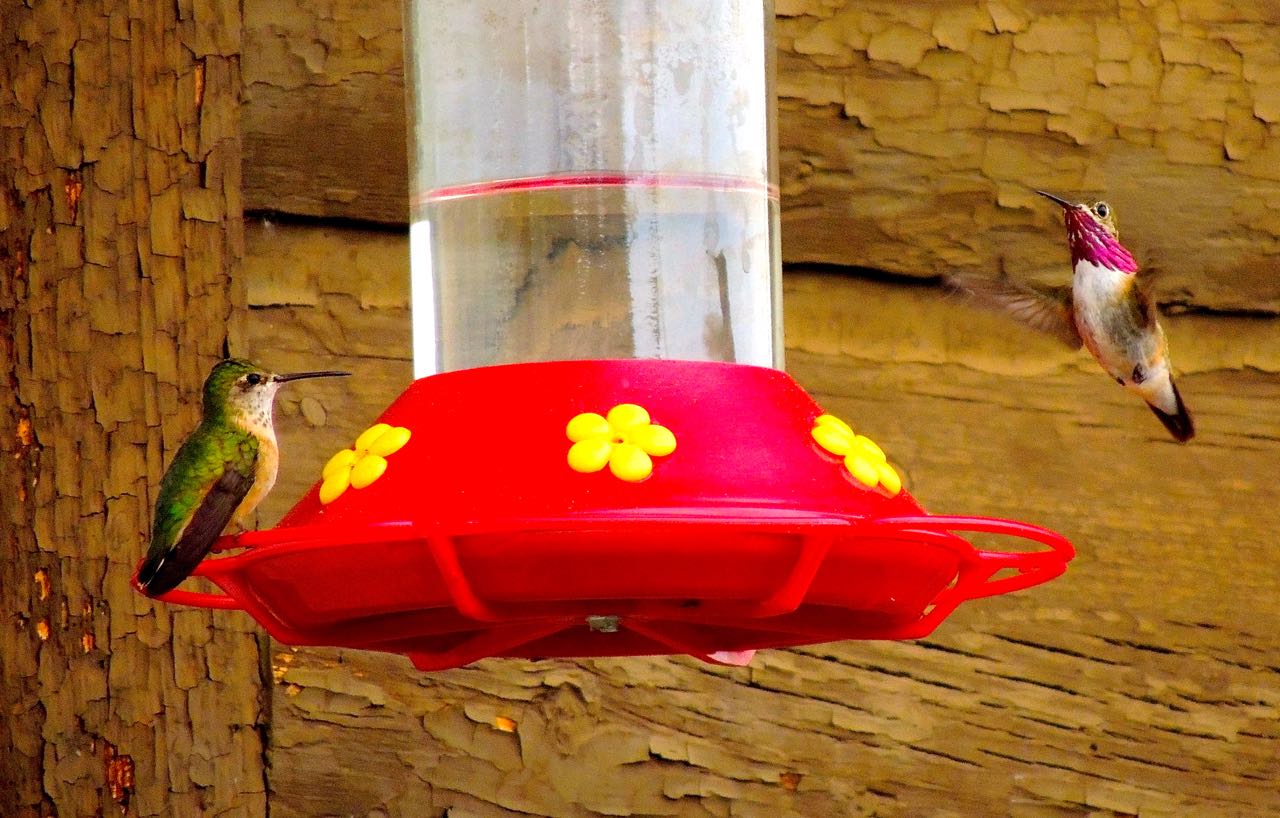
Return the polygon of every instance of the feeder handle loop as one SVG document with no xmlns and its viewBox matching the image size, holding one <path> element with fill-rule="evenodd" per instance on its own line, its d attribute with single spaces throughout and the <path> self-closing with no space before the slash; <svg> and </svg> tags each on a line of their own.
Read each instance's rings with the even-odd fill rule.
<svg viewBox="0 0 1280 818">
<path fill-rule="evenodd" d="M 1050 549 L 1030 552 L 1004 552 L 979 549 L 956 535 L 955 548 L 960 559 L 959 572 L 953 584 L 939 592 L 924 615 L 890 638 L 920 638 L 929 634 L 964 601 L 1005 593 L 1037 585 L 1062 574 L 1075 554 L 1074 548 L 1066 538 L 1056 532 L 1026 523 L 994 518 L 962 516 L 921 516 L 913 517 L 882 518 L 868 524 L 873 528 L 885 527 L 897 531 L 923 531 L 955 535 L 956 530 L 1009 535 L 1047 545 Z M 1014 569 L 1016 574 L 992 580 L 992 576 L 1003 569 Z"/>
<path fill-rule="evenodd" d="M 1021 564 L 1047 562 L 1051 563 L 1066 562 L 1075 556 L 1075 549 L 1065 537 L 1051 530 L 1027 523 L 1005 519 L 974 516 L 952 515 L 923 515 L 919 516 L 887 517 L 865 523 L 874 528 L 891 528 L 899 530 L 923 530 L 952 533 L 962 531 L 1007 535 L 1040 543 L 1049 547 L 1049 551 L 1021 552 L 1007 552 L 972 549 L 984 561 L 1005 563 L 998 567 L 1016 567 Z"/>
</svg>

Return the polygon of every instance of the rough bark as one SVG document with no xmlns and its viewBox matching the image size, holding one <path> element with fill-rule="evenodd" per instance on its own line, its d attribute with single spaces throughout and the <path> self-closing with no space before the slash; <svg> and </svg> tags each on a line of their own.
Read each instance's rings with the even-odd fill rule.
<svg viewBox="0 0 1280 818">
<path fill-rule="evenodd" d="M 1280 449 L 1280 349 L 1272 319 L 1180 315 L 1166 320 L 1182 389 L 1201 430 L 1190 446 L 1175 445 L 1139 400 L 1112 384 L 1089 358 L 930 287 L 881 284 L 793 270 L 785 278 L 789 369 L 822 404 L 883 445 L 917 498 L 933 512 L 1001 515 L 1048 525 L 1070 535 L 1081 552 L 1065 576 L 1037 589 L 964 604 L 932 637 L 917 643 L 846 643 L 761 653 L 749 669 L 720 669 L 682 658 L 539 662 L 490 660 L 446 673 L 417 673 L 402 659 L 370 653 L 273 646 L 272 815 L 284 818 L 351 815 L 469 818 L 593 818 L 606 815 L 741 816 L 1249 816 L 1280 812 L 1280 683 L 1277 586 L 1272 514 L 1280 495 L 1271 475 Z M 284 351 L 363 345 L 345 361 L 358 412 L 327 412 L 326 428 L 304 433 L 343 446 L 404 386 L 409 333 L 403 290 L 378 284 L 405 269 L 404 238 L 381 233 L 284 225 L 250 230 L 249 267 L 273 263 L 289 271 L 251 289 L 254 338 L 288 327 Z M 303 453 L 303 431 L 290 464 L 263 515 L 274 519 L 314 482 L 330 449 Z"/>
<path fill-rule="evenodd" d="M 262 815 L 265 809 L 259 645 L 255 627 L 243 618 L 154 604 L 132 591 L 128 580 L 149 536 L 150 508 L 162 469 L 198 416 L 198 387 L 210 364 L 223 354 L 244 294 L 230 273 L 243 252 L 239 124 L 241 24 L 238 3 L 221 0 L 54 2 L 0 1 L 0 390 L 0 534 L 4 555 L 0 566 L 0 815 L 18 817 L 111 815 Z"/>
</svg>

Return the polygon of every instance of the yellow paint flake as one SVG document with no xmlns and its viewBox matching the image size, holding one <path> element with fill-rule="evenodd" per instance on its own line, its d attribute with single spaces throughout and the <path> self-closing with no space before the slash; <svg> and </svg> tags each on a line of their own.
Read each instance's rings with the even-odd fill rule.
<svg viewBox="0 0 1280 818">
<path fill-rule="evenodd" d="M 71 223 L 76 221 L 78 210 L 78 206 L 84 190 L 84 185 L 78 174 L 71 174 L 68 178 L 64 185 L 64 190 L 66 194 Z"/>
<path fill-rule="evenodd" d="M 513 733 L 516 729 L 516 723 L 513 719 L 503 716 L 495 716 L 492 723 L 494 728 L 502 732 Z"/>
<path fill-rule="evenodd" d="M 194 102 L 197 110 L 201 108 L 203 103 L 205 88 L 205 63 L 202 61 L 196 63 L 194 69 Z"/>
<path fill-rule="evenodd" d="M 34 441 L 33 429 L 31 421 L 28 417 L 22 417 L 18 419 L 16 436 L 19 443 L 22 447 L 30 447 Z"/>
<path fill-rule="evenodd" d="M 123 810 L 127 810 L 130 794 L 135 787 L 134 763 L 131 757 L 118 752 L 116 747 L 108 742 L 104 748 L 104 760 L 106 768 L 106 779 L 109 793 L 114 801 L 121 806 Z"/>
<path fill-rule="evenodd" d="M 295 655 L 292 653 L 281 652 L 274 655 L 275 660 L 272 665 L 272 671 L 273 679 L 277 684 L 281 683 L 288 672 L 291 664 L 295 659 Z"/>
</svg>

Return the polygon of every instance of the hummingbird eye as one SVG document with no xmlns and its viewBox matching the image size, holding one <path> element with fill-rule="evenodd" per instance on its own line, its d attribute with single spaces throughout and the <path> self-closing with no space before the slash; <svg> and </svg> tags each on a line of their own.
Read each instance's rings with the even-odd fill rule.
<svg viewBox="0 0 1280 818">
<path fill-rule="evenodd" d="M 1110 212 L 1109 206 L 1104 202 L 1098 202 L 1094 207 L 1094 213 L 1101 218 L 1107 218 Z"/>
<path fill-rule="evenodd" d="M 247 385 L 251 387 L 258 385 L 262 382 L 262 376 L 257 373 L 249 373 L 245 378 Z"/>
</svg>

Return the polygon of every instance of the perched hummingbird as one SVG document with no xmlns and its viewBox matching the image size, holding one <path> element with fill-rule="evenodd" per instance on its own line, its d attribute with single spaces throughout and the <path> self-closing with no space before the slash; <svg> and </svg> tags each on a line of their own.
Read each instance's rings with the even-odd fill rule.
<svg viewBox="0 0 1280 818">
<path fill-rule="evenodd" d="M 1132 255 L 1120 244 L 1114 211 L 1105 201 L 1089 205 L 1072 203 L 1044 191 L 1035 191 L 1063 207 L 1074 274 L 1072 285 L 1045 291 L 1014 283 L 1005 278 L 953 277 L 951 283 L 1036 328 L 1053 335 L 1077 350 L 1083 345 L 1115 381 L 1142 397 L 1176 440 L 1186 442 L 1194 436 L 1194 424 L 1173 381 L 1166 338 L 1159 323 L 1155 303 L 1150 294 L 1151 274 L 1141 273 Z"/>
<path fill-rule="evenodd" d="M 216 364 L 204 382 L 202 422 L 183 444 L 161 480 L 149 549 L 136 577 L 139 587 L 150 596 L 158 596 L 174 588 L 194 570 L 229 523 L 241 524 L 275 484 L 278 466 L 278 451 L 272 419 L 275 394 L 283 382 L 308 378 L 350 375 L 339 371 L 274 374 L 244 359 L 225 359 Z"/>
</svg>

